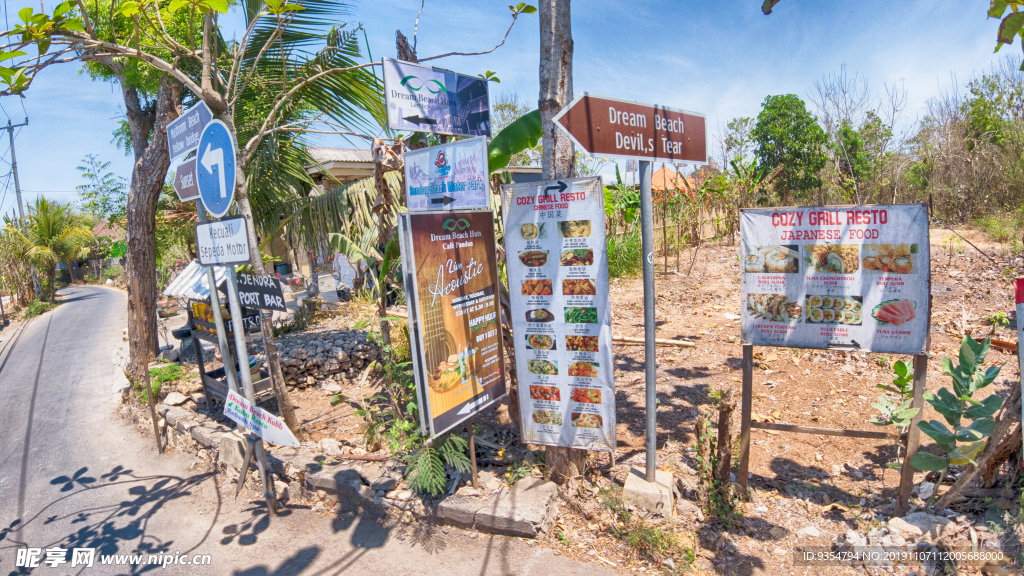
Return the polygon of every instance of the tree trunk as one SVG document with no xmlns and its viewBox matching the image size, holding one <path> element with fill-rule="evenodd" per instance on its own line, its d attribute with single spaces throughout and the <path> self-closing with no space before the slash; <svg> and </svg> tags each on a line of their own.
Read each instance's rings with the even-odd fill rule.
<svg viewBox="0 0 1024 576">
<path fill-rule="evenodd" d="M 55 302 L 55 265 L 51 265 L 47 267 L 47 272 L 49 291 L 49 299 L 51 303 Z"/>
<path fill-rule="evenodd" d="M 129 362 L 126 375 L 130 381 L 138 382 L 143 379 L 151 357 L 155 356 L 158 345 L 156 315 L 155 216 L 158 201 L 170 163 L 166 137 L 166 125 L 178 116 L 177 105 L 180 98 L 180 85 L 168 77 L 161 79 L 153 111 L 147 111 L 140 105 L 137 90 L 122 77 L 121 82 L 136 160 L 133 170 L 129 193 L 127 215 L 127 254 L 126 271 L 130 287 L 132 278 L 137 279 L 138 293 L 129 288 L 129 309 L 133 311 L 140 307 L 144 325 L 129 320 Z M 148 135 L 153 128 L 151 141 Z"/>
<path fill-rule="evenodd" d="M 573 43 L 571 34 L 570 11 L 570 0 L 543 0 L 539 3 L 540 29 L 539 106 L 543 128 L 543 144 L 542 171 L 544 179 L 570 178 L 574 176 L 574 148 L 569 138 L 555 127 L 552 118 L 573 99 L 572 74 Z M 586 474 L 588 455 L 587 450 L 559 447 L 547 447 L 546 468 L 549 478 L 559 484 L 565 484 L 574 477 Z"/>
<path fill-rule="evenodd" d="M 574 148 L 569 138 L 555 127 L 552 118 L 573 99 L 572 72 L 573 44 L 570 19 L 570 0 L 542 0 L 539 4 L 540 38 L 540 83 L 539 106 L 543 128 L 543 140 L 542 171 L 544 179 L 569 178 L 574 177 Z"/>
</svg>

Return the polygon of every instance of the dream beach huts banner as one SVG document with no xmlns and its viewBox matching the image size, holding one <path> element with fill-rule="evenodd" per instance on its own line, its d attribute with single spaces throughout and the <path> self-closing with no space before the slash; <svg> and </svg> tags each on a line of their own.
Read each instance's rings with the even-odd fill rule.
<svg viewBox="0 0 1024 576">
<path fill-rule="evenodd" d="M 741 211 L 742 332 L 744 344 L 812 348 L 836 348 L 880 352 L 918 354 L 926 348 L 930 310 L 930 261 L 927 205 L 921 204 L 840 207 L 835 206 L 765 209 L 745 209 Z"/>
<path fill-rule="evenodd" d="M 464 211 L 460 212 L 441 212 L 399 213 L 399 228 L 410 325 L 410 331 L 422 428 L 432 436 L 443 433 L 501 399 L 506 394 L 501 343 L 493 211 Z"/>
</svg>

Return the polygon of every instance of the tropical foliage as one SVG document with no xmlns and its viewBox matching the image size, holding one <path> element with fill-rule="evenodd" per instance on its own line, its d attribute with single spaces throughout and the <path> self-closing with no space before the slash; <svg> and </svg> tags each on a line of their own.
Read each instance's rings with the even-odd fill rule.
<svg viewBox="0 0 1024 576">
<path fill-rule="evenodd" d="M 24 242 L 28 248 L 23 255 L 26 260 L 46 272 L 50 302 L 55 301 L 55 271 L 58 263 L 64 263 L 71 271 L 71 261 L 88 256 L 88 250 L 86 246 L 92 238 L 92 233 L 88 218 L 75 210 L 71 204 L 52 201 L 40 196 L 28 207 L 28 223 L 23 234 Z"/>
</svg>

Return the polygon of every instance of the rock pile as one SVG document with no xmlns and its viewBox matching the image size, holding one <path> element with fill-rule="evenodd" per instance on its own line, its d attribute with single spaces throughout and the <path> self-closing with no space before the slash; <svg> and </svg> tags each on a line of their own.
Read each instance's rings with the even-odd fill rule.
<svg viewBox="0 0 1024 576">
<path fill-rule="evenodd" d="M 368 340 L 366 333 L 353 331 L 331 331 L 329 332 L 303 333 L 288 335 L 279 340 L 278 344 L 281 363 L 287 385 L 304 388 L 312 385 L 327 386 L 333 382 L 356 379 L 366 366 L 378 359 L 380 352 L 379 346 Z"/>
</svg>

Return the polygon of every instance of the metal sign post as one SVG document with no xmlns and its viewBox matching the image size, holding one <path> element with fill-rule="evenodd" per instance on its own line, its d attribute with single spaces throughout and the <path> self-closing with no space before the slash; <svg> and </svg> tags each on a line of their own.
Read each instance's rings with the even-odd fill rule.
<svg viewBox="0 0 1024 576">
<path fill-rule="evenodd" d="M 657 398 L 656 393 L 654 251 L 652 180 L 652 160 L 707 164 L 706 124 L 704 115 L 659 105 L 585 94 L 572 101 L 553 118 L 554 124 L 590 157 L 621 158 L 639 162 L 640 180 L 642 247 L 644 291 L 646 424 L 646 481 L 654 483 L 656 474 L 656 418 Z"/>
<path fill-rule="evenodd" d="M 238 296 L 236 274 L 233 266 L 228 266 L 227 275 L 228 301 L 235 340 L 235 346 L 238 356 L 238 364 L 244 397 L 250 404 L 255 405 L 255 399 L 248 359 L 248 355 L 241 307 Z M 275 488 L 270 475 L 270 469 L 266 457 L 266 453 L 261 439 L 256 439 L 254 449 L 264 489 L 264 494 L 270 514 L 276 516 L 276 499 Z M 243 466 L 248 469 L 248 461 Z M 216 292 L 215 287 L 210 293 Z"/>
<path fill-rule="evenodd" d="M 216 279 L 212 267 L 206 267 L 207 273 L 207 283 L 210 288 L 210 298 L 218 339 L 218 344 L 220 348 L 223 362 L 225 366 L 233 365 L 228 341 L 226 336 L 227 332 L 221 312 L 220 299 L 216 289 Z M 225 370 L 225 376 L 230 390 L 238 392 L 239 388 L 233 370 Z M 197 200 L 196 205 L 199 224 L 207 221 L 206 209 L 201 200 Z M 202 354 L 201 349 L 196 348 L 197 355 Z"/>
<path fill-rule="evenodd" d="M 1016 279 L 1015 284 L 1016 327 L 1018 336 L 1017 347 L 1019 366 L 1019 374 L 1024 374 L 1024 279 Z M 1022 402 L 1022 422 L 1024 422 L 1024 402 Z M 1024 449 L 1024 443 L 1022 443 L 1022 449 Z"/>
<path fill-rule="evenodd" d="M 655 341 L 656 332 L 655 309 L 655 271 L 653 262 L 654 248 L 652 181 L 651 161 L 640 161 L 642 251 L 644 292 L 645 366 L 646 426 L 646 462 L 645 479 L 649 482 L 656 482 L 656 411 L 657 407 L 656 386 L 656 354 Z"/>
</svg>

